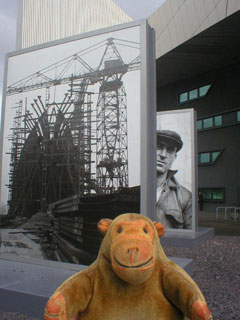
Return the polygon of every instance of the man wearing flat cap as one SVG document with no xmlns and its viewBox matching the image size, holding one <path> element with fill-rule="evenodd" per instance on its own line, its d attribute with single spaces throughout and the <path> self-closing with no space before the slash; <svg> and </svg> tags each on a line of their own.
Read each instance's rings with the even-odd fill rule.
<svg viewBox="0 0 240 320">
<path fill-rule="evenodd" d="M 174 176 L 177 171 L 170 170 L 172 165 L 177 156 L 177 152 L 182 148 L 183 142 L 179 134 L 173 131 L 167 130 L 158 130 L 157 133 L 157 208 L 156 212 L 158 221 L 162 222 L 166 228 L 191 229 L 192 227 L 192 195 L 190 191 L 178 183 Z"/>
</svg>

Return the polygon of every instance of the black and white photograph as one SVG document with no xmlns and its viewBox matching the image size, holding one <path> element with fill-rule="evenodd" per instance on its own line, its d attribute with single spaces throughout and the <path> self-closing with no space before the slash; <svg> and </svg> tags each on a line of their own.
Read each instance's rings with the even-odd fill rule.
<svg viewBox="0 0 240 320">
<path fill-rule="evenodd" d="M 102 237 L 97 230 L 97 222 L 102 218 L 114 218 L 121 213 L 130 212 L 140 213 L 141 133 L 141 68 L 146 66 L 141 62 L 141 38 L 140 24 L 130 27 L 80 38 L 80 39 L 57 42 L 52 45 L 20 51 L 9 55 L 7 61 L 7 72 L 5 76 L 5 100 L 2 113 L 2 130 L 1 203 L 6 209 L 8 220 L 12 219 L 12 228 L 18 228 L 16 232 L 8 229 L 2 230 L 3 236 L 27 238 L 25 242 L 17 240 L 25 250 L 30 246 L 28 241 L 34 242 L 29 254 L 37 257 L 69 262 L 87 264 L 91 263 L 96 257 Z M 12 248 L 5 247 L 5 253 L 14 253 Z M 5 224 L 9 229 L 9 221 Z"/>
<path fill-rule="evenodd" d="M 193 227 L 193 221 L 195 213 L 195 171 L 194 138 L 194 112 L 191 108 L 185 110 L 157 112 L 156 151 L 156 172 L 157 176 L 156 181 L 156 219 L 164 224 L 166 229 L 180 229 L 191 230 Z"/>
</svg>

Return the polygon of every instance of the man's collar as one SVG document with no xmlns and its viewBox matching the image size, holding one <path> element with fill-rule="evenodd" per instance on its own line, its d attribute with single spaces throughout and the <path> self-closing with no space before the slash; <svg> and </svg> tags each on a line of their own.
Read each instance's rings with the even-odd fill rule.
<svg viewBox="0 0 240 320">
<path fill-rule="evenodd" d="M 177 172 L 177 170 L 168 170 L 167 178 L 168 182 L 168 186 L 171 188 L 172 186 L 172 188 L 176 188 L 177 186 L 177 182 L 174 176 Z"/>
<path fill-rule="evenodd" d="M 167 179 L 171 179 L 177 172 L 177 170 L 168 170 L 167 177 Z"/>
</svg>

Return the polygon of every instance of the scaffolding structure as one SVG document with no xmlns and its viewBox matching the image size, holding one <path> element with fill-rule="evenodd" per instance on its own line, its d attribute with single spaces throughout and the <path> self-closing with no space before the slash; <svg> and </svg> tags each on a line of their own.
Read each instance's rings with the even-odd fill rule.
<svg viewBox="0 0 240 320">
<path fill-rule="evenodd" d="M 128 63 L 124 62 L 112 37 L 103 42 L 105 49 L 97 69 L 93 69 L 83 59 L 80 52 L 23 79 L 8 87 L 7 95 L 11 95 L 46 88 L 45 100 L 39 95 L 29 107 L 26 99 L 24 111 L 22 99 L 18 104 L 10 138 L 12 142 L 9 181 L 9 213 L 21 216 L 30 216 L 39 210 L 46 212 L 48 204 L 76 194 L 82 196 L 92 194 L 105 194 L 115 192 L 121 187 L 128 187 L 128 161 L 127 102 L 123 79 L 124 74 L 130 71 L 138 70 L 140 65 L 140 57 L 138 56 Z M 57 68 L 65 71 L 74 63 L 79 63 L 84 71 L 67 77 L 62 70 L 54 79 L 49 77 L 48 72 Z M 50 87 L 67 84 L 68 89 L 62 100 L 57 102 L 50 97 Z M 96 84 L 100 87 L 96 106 L 93 102 L 93 97 L 95 93 L 90 91 L 91 86 Z M 90 49 L 84 49 L 84 54 Z M 139 50 L 136 43 L 134 48 Z M 129 42 L 124 44 L 129 46 Z M 96 49 L 100 47 L 98 43 Z"/>
</svg>

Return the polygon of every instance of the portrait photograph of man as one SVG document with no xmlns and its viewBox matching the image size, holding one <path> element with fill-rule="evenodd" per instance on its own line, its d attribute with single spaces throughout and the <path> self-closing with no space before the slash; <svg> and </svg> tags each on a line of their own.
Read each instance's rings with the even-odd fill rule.
<svg viewBox="0 0 240 320">
<path fill-rule="evenodd" d="M 156 146 L 156 155 L 157 159 L 156 164 L 156 219 L 164 224 L 165 228 L 182 229 L 192 229 L 192 217 L 194 213 L 193 195 L 192 194 L 194 159 L 192 149 L 193 137 L 192 130 L 191 115 L 187 112 L 180 113 L 166 112 L 158 112 L 157 117 Z"/>
</svg>

